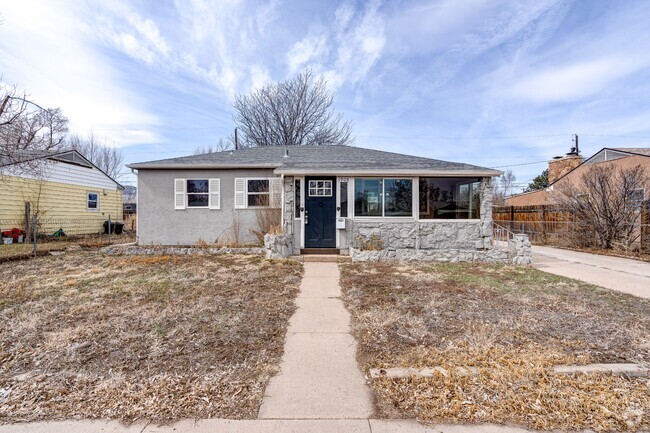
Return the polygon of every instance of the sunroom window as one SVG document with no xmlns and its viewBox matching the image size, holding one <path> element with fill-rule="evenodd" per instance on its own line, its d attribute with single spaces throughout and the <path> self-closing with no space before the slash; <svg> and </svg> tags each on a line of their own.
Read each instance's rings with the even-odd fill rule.
<svg viewBox="0 0 650 433">
<path fill-rule="evenodd" d="M 419 183 L 419 219 L 476 219 L 480 218 L 480 180 L 475 178 L 420 178 Z"/>
<path fill-rule="evenodd" d="M 368 216 L 371 217 L 381 216 L 390 217 L 410 217 L 413 215 L 412 208 L 412 179 L 389 179 L 355 178 L 355 216 L 360 217 Z"/>
</svg>

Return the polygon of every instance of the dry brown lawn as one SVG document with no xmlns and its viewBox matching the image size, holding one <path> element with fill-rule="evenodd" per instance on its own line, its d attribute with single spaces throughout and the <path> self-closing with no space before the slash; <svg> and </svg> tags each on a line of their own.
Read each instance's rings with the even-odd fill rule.
<svg viewBox="0 0 650 433">
<path fill-rule="evenodd" d="M 353 317 L 353 332 L 359 343 L 358 360 L 363 369 L 395 367 L 445 367 L 450 374 L 427 378 L 392 379 L 380 378 L 372 381 L 379 416 L 386 418 L 416 418 L 424 422 L 490 422 L 514 424 L 537 429 L 548 429 L 618 431 L 650 430 L 650 381 L 604 375 L 561 375 L 548 372 L 554 365 L 623 362 L 650 363 L 650 301 L 592 286 L 532 269 L 470 264 L 426 264 L 416 265 L 369 263 L 341 265 L 344 300 Z M 453 367 L 478 367 L 479 374 L 463 375 Z"/>
<path fill-rule="evenodd" d="M 255 418 L 268 379 L 278 370 L 288 320 L 294 310 L 302 268 L 298 263 L 286 261 L 268 261 L 256 256 L 105 256 L 98 253 L 78 252 L 0 264 L 0 423 L 7 422 L 71 418 L 113 418 L 128 421 L 143 419 L 161 422 L 190 417 Z"/>
</svg>

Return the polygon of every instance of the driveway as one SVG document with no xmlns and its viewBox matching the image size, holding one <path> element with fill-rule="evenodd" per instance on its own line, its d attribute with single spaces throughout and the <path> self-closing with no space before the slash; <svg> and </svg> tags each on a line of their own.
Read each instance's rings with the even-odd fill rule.
<svg viewBox="0 0 650 433">
<path fill-rule="evenodd" d="M 533 267 L 554 274 L 576 279 L 603 287 L 650 299 L 650 263 L 631 259 L 592 254 L 543 246 L 533 246 Z"/>
</svg>

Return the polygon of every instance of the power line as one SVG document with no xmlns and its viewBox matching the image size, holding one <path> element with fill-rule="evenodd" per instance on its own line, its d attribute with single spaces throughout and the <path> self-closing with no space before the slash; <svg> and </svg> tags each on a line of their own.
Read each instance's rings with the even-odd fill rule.
<svg viewBox="0 0 650 433">
<path fill-rule="evenodd" d="M 491 168 L 502 168 L 513 167 L 531 165 L 543 163 L 547 163 L 548 161 L 549 160 L 544 160 L 542 161 L 538 161 L 526 163 L 516 164 L 508 165 L 496 166 Z"/>
</svg>

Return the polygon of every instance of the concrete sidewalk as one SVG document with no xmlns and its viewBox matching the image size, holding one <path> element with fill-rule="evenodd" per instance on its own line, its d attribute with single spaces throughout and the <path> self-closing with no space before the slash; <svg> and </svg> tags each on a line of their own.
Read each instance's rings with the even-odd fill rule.
<svg viewBox="0 0 650 433">
<path fill-rule="evenodd" d="M 378 420 L 374 419 L 352 420 L 235 420 L 210 419 L 206 420 L 184 420 L 171 425 L 161 426 L 139 422 L 126 426 L 116 421 L 93 420 L 73 421 L 55 421 L 5 425 L 0 425 L 0 433 L 336 433 L 524 433 L 531 432 L 525 429 L 491 424 L 473 425 L 438 425 L 426 427 L 412 420 Z"/>
<path fill-rule="evenodd" d="M 650 298 L 650 263 L 631 259 L 592 254 L 543 246 L 533 246 L 533 267 L 551 273 L 584 281 L 595 285 L 645 298 Z"/>
<path fill-rule="evenodd" d="M 259 419 L 368 419 L 373 411 L 371 393 L 360 370 L 357 366 L 355 358 L 357 343 L 349 332 L 350 316 L 340 299 L 341 291 L 339 284 L 340 275 L 337 263 L 306 262 L 297 303 L 298 308 L 290 321 L 280 373 L 272 379 L 267 387 L 259 413 Z"/>
</svg>

